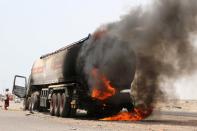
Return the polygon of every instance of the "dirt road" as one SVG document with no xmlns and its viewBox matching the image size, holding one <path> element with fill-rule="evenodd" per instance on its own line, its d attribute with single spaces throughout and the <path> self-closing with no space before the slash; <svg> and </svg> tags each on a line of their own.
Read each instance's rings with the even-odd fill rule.
<svg viewBox="0 0 197 131">
<path fill-rule="evenodd" d="M 144 130 L 153 131 L 166 131 L 170 130 L 175 131 L 175 130 L 180 131 L 180 130 L 191 131 L 197 131 L 197 112 L 173 111 L 168 110 L 168 111 L 155 112 L 152 116 L 145 120 L 136 122 L 120 121 L 122 122 L 112 121 L 105 121 L 93 120 L 89 118 L 84 117 L 72 118 L 59 118 L 54 116 L 50 116 L 49 113 L 37 113 L 32 114 L 27 111 L 15 110 L 9 110 L 7 111 L 0 109 L 0 131 L 56 131 L 70 131 L 74 130 L 79 131 L 131 131 L 140 131 Z"/>
</svg>

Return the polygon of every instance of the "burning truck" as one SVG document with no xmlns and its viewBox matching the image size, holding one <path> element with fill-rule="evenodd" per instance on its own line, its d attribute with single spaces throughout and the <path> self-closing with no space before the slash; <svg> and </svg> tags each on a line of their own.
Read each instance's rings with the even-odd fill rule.
<svg viewBox="0 0 197 131">
<path fill-rule="evenodd" d="M 114 38 L 102 35 L 103 32 L 96 32 L 96 33 L 70 45 L 62 48 L 56 51 L 42 56 L 34 62 L 30 75 L 27 82 L 25 76 L 16 75 L 14 79 L 13 94 L 21 98 L 24 98 L 24 109 L 43 111 L 50 110 L 50 114 L 52 115 L 64 117 L 75 117 L 77 109 L 83 109 L 87 110 L 87 114 L 91 116 L 101 116 L 99 117 L 114 115 L 121 111 L 122 107 L 130 111 L 134 110 L 134 101 L 130 94 L 130 90 L 131 84 L 134 78 L 136 67 L 136 61 L 135 54 L 132 49 L 128 48 L 126 42 L 120 40 L 114 37 Z M 110 52 L 110 48 L 117 48 L 117 52 Z M 129 57 L 131 59 L 125 59 Z M 24 82 L 17 82 L 22 81 Z"/>
<path fill-rule="evenodd" d="M 66 117 L 75 115 L 77 109 L 86 109 L 89 115 L 110 116 L 102 120 L 140 120 L 150 115 L 155 107 L 157 103 L 166 101 L 169 96 L 166 91 L 170 92 L 170 97 L 174 95 L 173 82 L 178 79 L 185 76 L 189 76 L 195 72 L 197 66 L 196 55 L 196 46 L 194 46 L 194 38 L 196 38 L 197 22 L 197 0 L 164 0 L 156 0 L 146 8 L 134 8 L 127 14 L 121 17 L 119 21 L 106 24 L 104 28 L 100 28 L 90 36 L 71 45 L 58 50 L 54 52 L 40 57 L 34 64 L 27 84 L 25 76 L 15 76 L 13 89 L 13 93 L 18 96 L 25 99 L 24 105 L 25 109 L 36 110 L 50 109 L 51 115 Z M 133 94 L 137 104 L 134 105 L 134 100 L 130 94 L 130 90 Z M 125 108 L 130 112 L 120 112 L 121 108 Z M 17 82 L 20 78 L 23 84 Z"/>
</svg>

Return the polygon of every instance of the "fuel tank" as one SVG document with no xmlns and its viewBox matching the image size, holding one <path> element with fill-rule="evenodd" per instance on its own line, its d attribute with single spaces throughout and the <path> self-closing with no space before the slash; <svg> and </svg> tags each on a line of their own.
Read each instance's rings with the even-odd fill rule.
<svg viewBox="0 0 197 131">
<path fill-rule="evenodd" d="M 79 51 L 84 42 L 89 38 L 89 36 L 85 38 L 68 46 L 67 46 L 56 51 L 42 56 L 37 60 L 34 63 L 31 72 L 31 85 L 38 85 L 55 84 L 72 82 L 76 82 L 79 79 L 77 74 L 76 73 L 76 62 Z"/>
<path fill-rule="evenodd" d="M 100 72 L 106 75 L 106 76 L 113 86 L 115 86 L 118 90 L 129 89 L 132 82 L 134 78 L 136 62 L 134 50 L 129 49 L 128 44 L 119 40 L 115 38 L 103 38 L 96 40 L 89 36 L 81 40 L 70 45 L 60 49 L 56 51 L 42 56 L 34 62 L 31 72 L 31 85 L 46 85 L 66 83 L 75 82 L 81 82 L 82 85 L 91 91 L 92 86 L 90 82 L 91 78 L 85 69 L 89 68 L 88 70 L 89 74 L 93 68 L 98 68 Z M 117 50 L 112 51 L 114 47 Z"/>
</svg>

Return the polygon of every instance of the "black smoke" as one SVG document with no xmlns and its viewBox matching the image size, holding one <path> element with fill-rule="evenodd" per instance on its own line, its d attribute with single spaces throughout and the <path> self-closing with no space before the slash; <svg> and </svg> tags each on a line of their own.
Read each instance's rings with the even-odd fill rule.
<svg viewBox="0 0 197 131">
<path fill-rule="evenodd" d="M 87 41 L 86 42 L 82 48 L 78 59 L 78 70 L 80 71 L 82 70 L 85 76 L 86 81 L 88 81 L 88 85 L 91 92 L 93 87 L 101 88 L 99 89 L 103 91 L 105 87 L 101 86 L 103 84 L 102 81 L 98 80 L 100 78 L 94 78 L 96 77 L 92 74 L 93 70 L 97 70 L 98 71 L 98 75 L 106 77 L 110 82 L 111 85 L 117 88 L 117 90 L 121 90 L 126 88 L 129 89 L 131 85 L 131 83 L 134 78 L 135 71 L 136 67 L 136 58 L 134 53 L 132 49 L 130 48 L 128 43 L 118 39 L 117 37 L 113 37 L 106 33 L 100 32 L 103 34 L 99 34 L 97 35 L 96 33 Z"/>
<path fill-rule="evenodd" d="M 113 23 L 106 24 L 104 30 L 107 32 L 103 33 L 100 37 L 95 40 L 94 37 L 85 44 L 80 53 L 78 61 L 81 69 L 83 70 L 90 88 L 94 82 L 90 72 L 93 68 L 97 68 L 111 80 L 117 84 L 114 85 L 123 86 L 128 86 L 133 78 L 133 73 L 136 65 L 135 85 L 133 86 L 132 91 L 137 102 L 142 104 L 146 107 L 154 106 L 155 102 L 158 100 L 165 99 L 165 95 L 162 88 L 163 88 L 162 84 L 168 79 L 176 79 L 181 76 L 191 74 L 196 66 L 197 66 L 195 57 L 196 53 L 192 43 L 190 40 L 191 35 L 195 35 L 197 27 L 197 0 L 157 0 L 145 9 L 139 7 L 130 11 L 130 13 L 122 17 L 121 20 Z"/>
</svg>

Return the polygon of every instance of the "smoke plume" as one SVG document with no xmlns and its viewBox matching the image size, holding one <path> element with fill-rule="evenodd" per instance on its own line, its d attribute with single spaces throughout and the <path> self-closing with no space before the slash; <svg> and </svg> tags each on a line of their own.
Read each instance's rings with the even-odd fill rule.
<svg viewBox="0 0 197 131">
<path fill-rule="evenodd" d="M 196 53 L 190 40 L 190 36 L 196 34 L 197 24 L 197 0 L 157 0 L 147 9 L 143 9 L 139 7 L 130 11 L 130 13 L 122 17 L 121 20 L 116 22 L 107 24 L 103 27 L 98 29 L 93 36 L 83 47 L 80 53 L 78 61 L 80 66 L 84 73 L 88 82 L 89 87 L 95 84 L 90 72 L 93 68 L 97 68 L 101 73 L 106 75 L 112 83 L 119 88 L 130 86 L 135 72 L 135 80 L 132 89 L 131 89 L 137 102 L 142 104 L 147 107 L 154 106 L 155 102 L 160 99 L 164 99 L 165 95 L 162 88 L 163 88 L 162 83 L 166 82 L 169 78 L 172 80 L 184 75 L 188 75 L 192 73 L 197 64 L 195 59 Z"/>
</svg>

